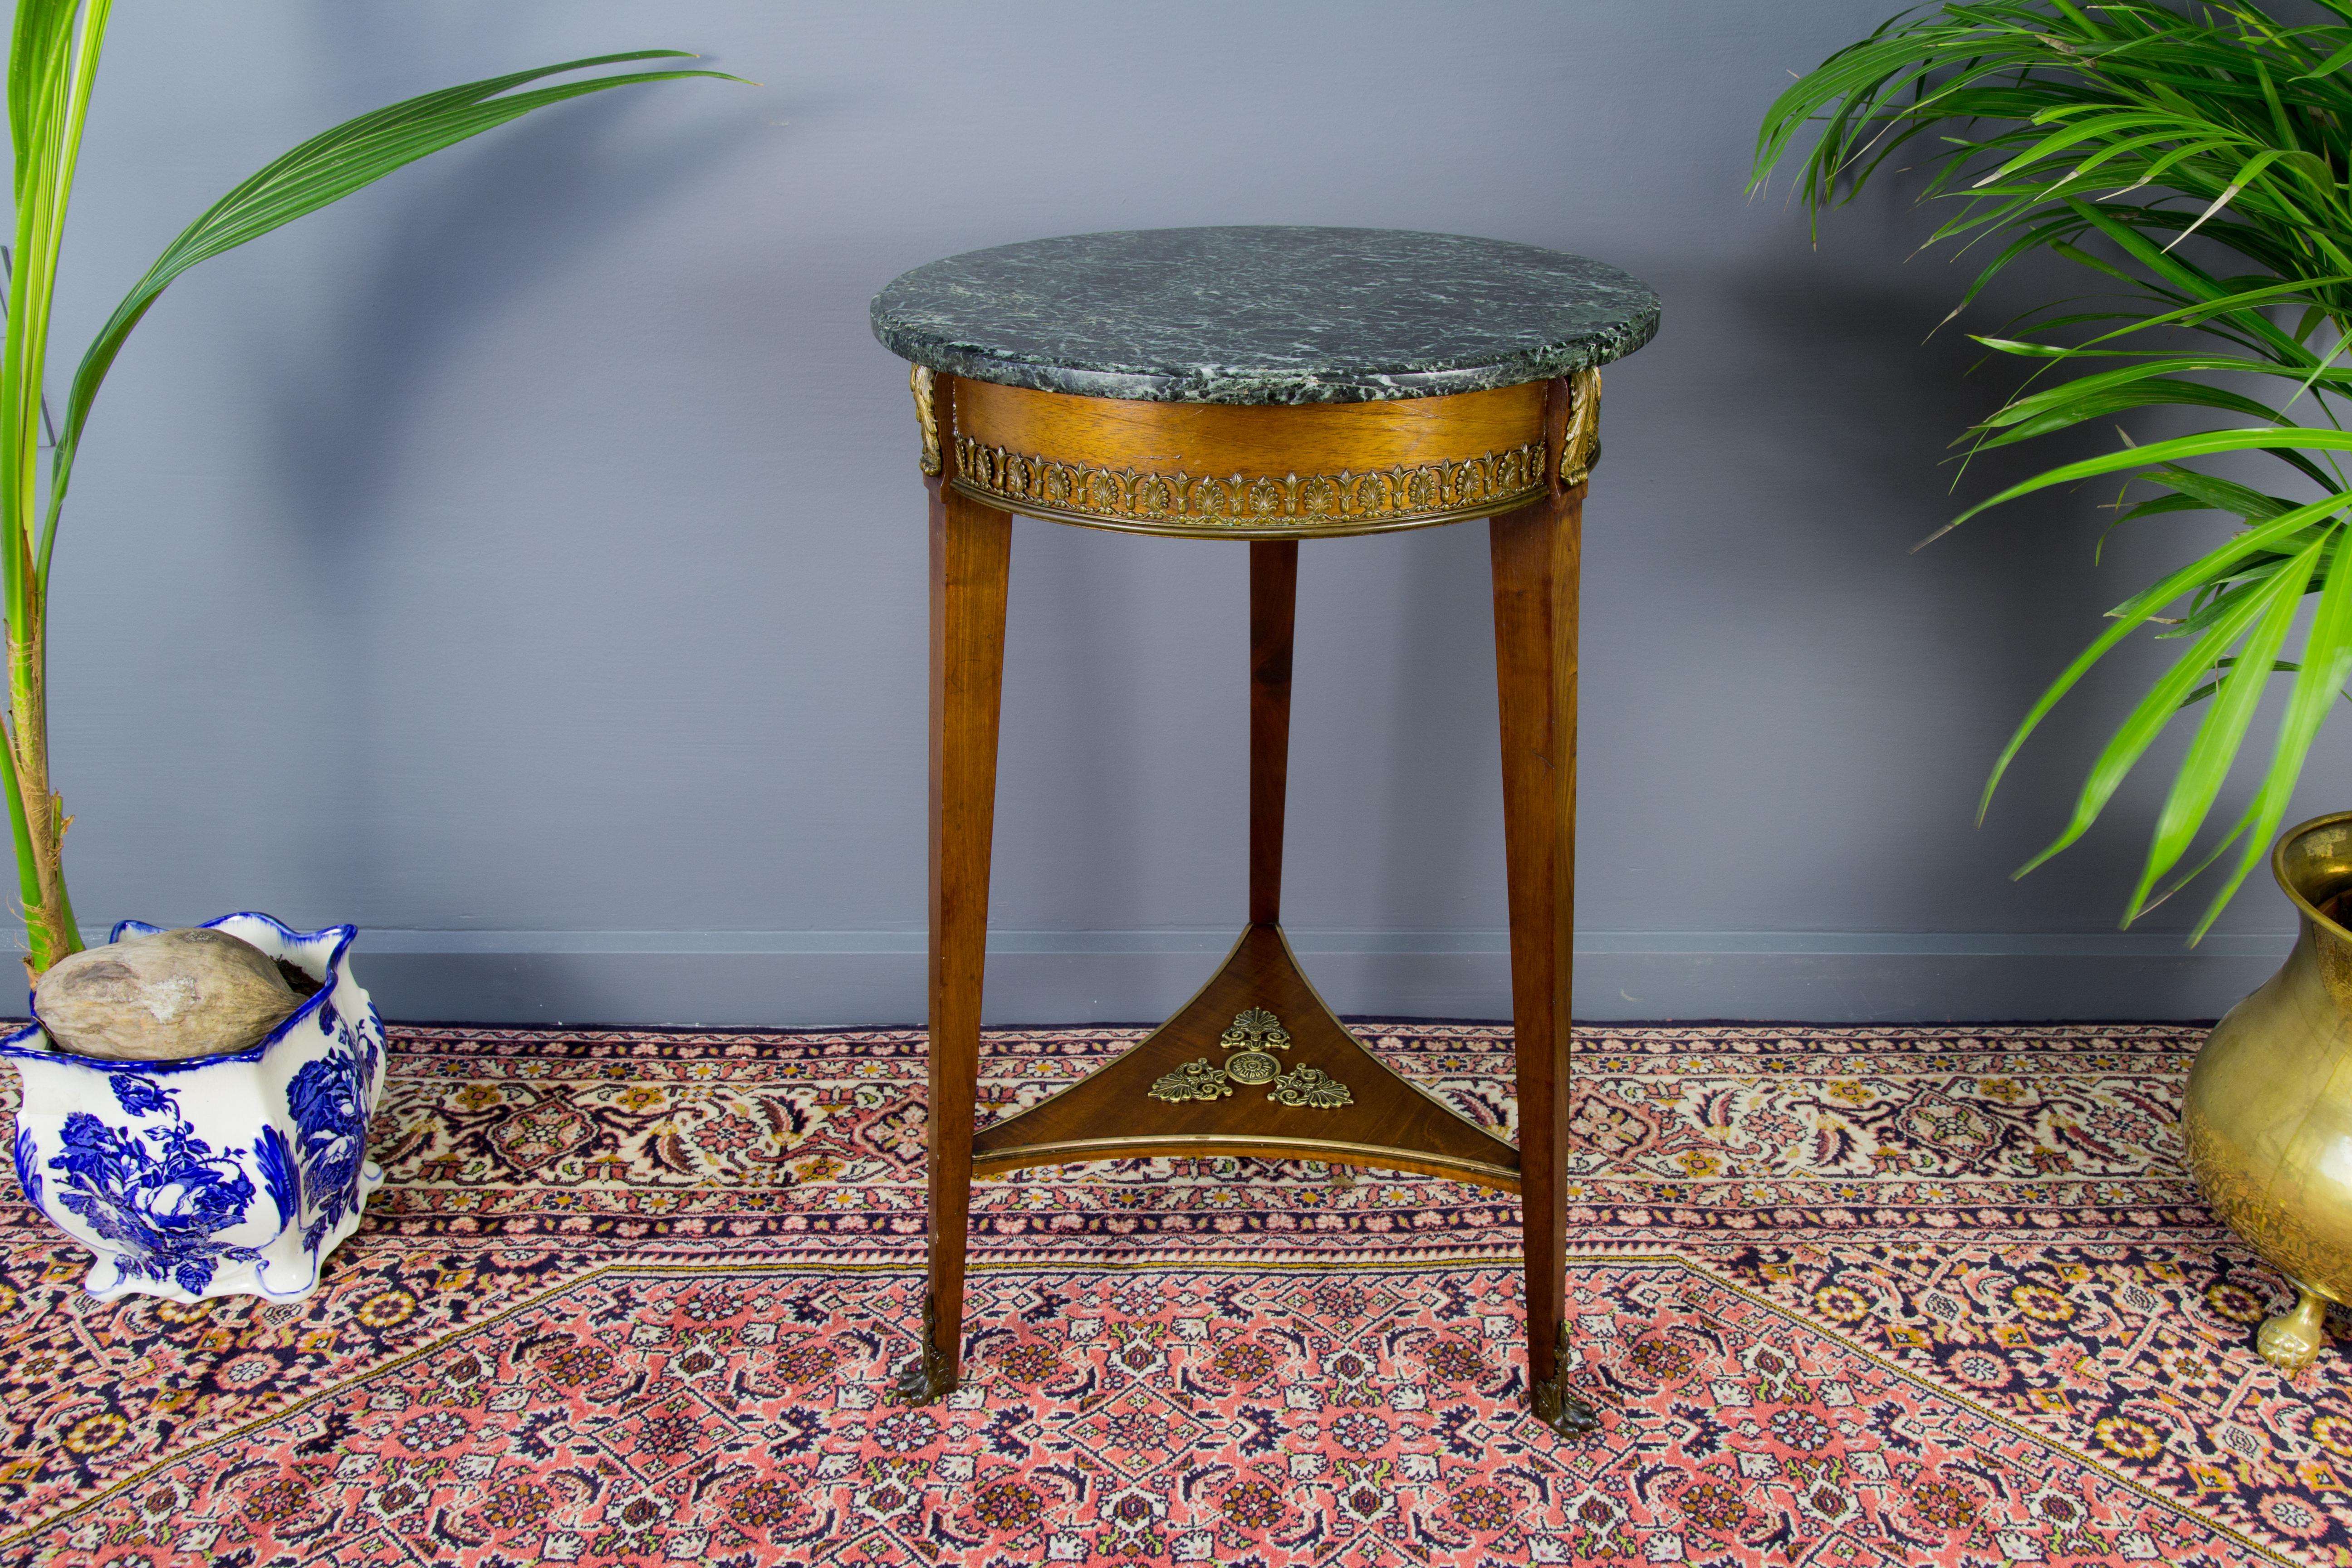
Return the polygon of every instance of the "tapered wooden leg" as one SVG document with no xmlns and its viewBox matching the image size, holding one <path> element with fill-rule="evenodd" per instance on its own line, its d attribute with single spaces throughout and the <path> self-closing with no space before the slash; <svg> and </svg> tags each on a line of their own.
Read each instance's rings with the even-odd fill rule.
<svg viewBox="0 0 2352 1568">
<path fill-rule="evenodd" d="M 1591 1430 L 1597 1423 L 1592 1409 L 1568 1389 L 1564 1377 L 1566 1206 L 1564 1178 L 1568 1142 L 1576 779 L 1577 633 L 1581 485 L 1553 499 L 1491 521 L 1491 534 L 1505 807 L 1531 1408 L 1564 1436 Z"/>
<path fill-rule="evenodd" d="M 935 479 L 930 481 L 931 633 L 930 695 L 929 1069 L 929 1284 L 921 1352 L 901 1375 L 896 1395 L 909 1404 L 938 1400 L 955 1386 L 959 1373 L 1005 617 L 1011 518 L 947 489 Z"/>
<path fill-rule="evenodd" d="M 1251 661 L 1250 821 L 1248 915 L 1251 924 L 1276 924 L 1280 912 L 1293 642 L 1298 543 L 1295 539 L 1250 542 Z"/>
</svg>

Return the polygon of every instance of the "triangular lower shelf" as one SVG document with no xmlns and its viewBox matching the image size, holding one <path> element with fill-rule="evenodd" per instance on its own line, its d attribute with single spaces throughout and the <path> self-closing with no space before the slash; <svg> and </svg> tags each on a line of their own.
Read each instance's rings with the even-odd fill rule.
<svg viewBox="0 0 2352 1568">
<path fill-rule="evenodd" d="M 975 1134 L 974 1173 L 992 1174 L 1030 1166 L 1150 1155 L 1255 1155 L 1410 1171 L 1515 1192 L 1520 1187 L 1517 1149 L 1473 1124 L 1381 1063 L 1345 1029 L 1306 978 L 1277 925 L 1257 924 L 1246 929 L 1221 969 L 1182 1009 L 1141 1043 L 1079 1083 Z M 1352 1102 L 1331 1108 L 1276 1103 L 1268 1096 L 1273 1084 L 1231 1081 L 1221 1098 L 1172 1101 L 1152 1097 L 1155 1083 L 1204 1058 L 1213 1068 L 1230 1057 L 1220 1037 L 1252 1007 L 1276 1014 L 1292 1043 L 1276 1058 L 1284 1075 L 1311 1067 L 1348 1088 Z"/>
</svg>

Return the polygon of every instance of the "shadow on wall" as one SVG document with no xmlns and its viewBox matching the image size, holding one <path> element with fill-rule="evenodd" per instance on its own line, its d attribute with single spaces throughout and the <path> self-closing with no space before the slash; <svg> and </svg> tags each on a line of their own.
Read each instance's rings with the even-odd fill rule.
<svg viewBox="0 0 2352 1568">
<path fill-rule="evenodd" d="M 425 388 L 451 361 L 450 348 L 578 255 L 642 225 L 656 202 L 680 200 L 715 173 L 719 154 L 745 146 L 738 126 L 696 125 L 651 140 L 624 101 L 576 105 L 499 131 L 499 139 L 412 178 L 385 244 L 371 247 L 372 265 L 351 287 L 340 331 L 310 336 L 310 350 L 291 363 L 312 373 L 298 378 L 274 342 L 257 367 L 256 382 L 277 384 L 280 440 L 275 466 L 294 493 L 297 515 L 312 521 L 314 543 L 329 544 L 367 521 L 367 500 L 391 468 L 414 457 L 407 436 L 425 408 Z M 366 376 L 347 374 L 351 365 L 370 366 Z"/>
<path fill-rule="evenodd" d="M 1323 852 L 1357 861 L 1362 869 L 1347 880 L 1363 900 L 1362 912 L 1328 921 L 1339 926 L 1421 925 L 1498 927 L 1507 922 L 1497 698 L 1494 659 L 1490 524 L 1481 521 L 1382 538 L 1334 542 L 1328 549 L 1360 549 L 1362 557 L 1346 563 L 1360 613 L 1373 622 L 1376 634 L 1357 644 L 1337 710 L 1367 732 L 1336 742 L 1361 746 L 1360 770 L 1333 783 L 1360 797 L 1368 826 L 1352 844 L 1323 843 Z M 1301 649 L 1299 661 L 1327 668 L 1336 649 Z M 1322 563 L 1312 552 L 1302 553 L 1302 572 Z"/>
<path fill-rule="evenodd" d="M 649 136 L 635 103 L 598 101 L 562 107 L 492 132 L 493 140 L 400 174 L 359 199 L 392 205 L 370 221 L 383 236 L 334 306 L 331 323 L 305 330 L 292 353 L 281 330 L 259 333 L 248 382 L 270 389 L 278 439 L 266 468 L 282 483 L 299 535 L 286 544 L 310 565 L 322 596 L 351 581 L 375 534 L 399 522 L 382 512 L 380 500 L 396 468 L 425 459 L 418 432 L 429 420 L 431 392 L 466 339 L 562 268 L 646 223 L 657 205 L 683 200 L 743 142 L 737 122 L 703 123 Z M 386 881 L 370 835 L 340 831 L 320 837 L 305 852 L 337 885 L 372 887 Z M 352 822 L 383 820 L 383 787 L 362 750 L 352 750 L 318 768 L 341 767 L 341 778 L 320 783 L 350 804 Z M 343 665 L 336 681 L 371 733 L 373 685 L 359 679 L 365 616 L 347 618 L 340 647 L 317 650 Z M 436 628 L 418 624 L 412 635 L 431 638 Z"/>
<path fill-rule="evenodd" d="M 1240 929 L 1247 776 L 1247 545 L 1237 542 L 1154 539 L 1023 518 L 1015 523 L 1003 739 L 1000 746 L 994 904 L 999 929 L 1129 930 L 1197 926 Z"/>
<path fill-rule="evenodd" d="M 2114 431 L 2095 424 L 1967 460 L 1952 441 L 2000 402 L 2014 374 L 1967 334 L 1994 331 L 2026 300 L 2080 288 L 2075 280 L 2019 278 L 1959 320 L 1937 326 L 1966 285 L 1956 274 L 1948 295 L 1806 264 L 1752 271 L 1727 290 L 1751 358 L 1716 384 L 1723 396 L 1693 423 L 1714 429 L 1764 420 L 1782 473 L 1817 500 L 1781 513 L 1801 536 L 1722 538 L 1748 559 L 1721 564 L 1748 581 L 1795 580 L 1846 623 L 1828 633 L 1790 631 L 1820 680 L 1782 693 L 1771 715 L 1811 741 L 1782 751 L 1810 779 L 1811 798 L 1843 805 L 1839 830 L 1812 836 L 1806 861 L 1783 884 L 1794 907 L 1817 907 L 1816 888 L 1849 900 L 1855 886 L 1899 868 L 1905 887 L 1886 889 L 1890 929 L 1934 930 L 2015 923 L 1987 901 L 2027 900 L 2053 925 L 2105 927 L 2137 867 L 2143 826 L 2129 798 L 2118 799 L 2116 831 L 2099 832 L 2020 888 L 2000 885 L 2063 825 L 2084 765 L 2122 712 L 2109 697 L 2137 678 L 2130 654 L 2098 673 L 2047 719 L 2005 781 L 1984 831 L 1969 831 L 1981 785 L 2008 736 L 2045 687 L 2095 634 L 2107 605 L 2138 584 L 2127 566 L 2088 579 L 2083 571 L 2112 514 L 2113 490 L 2060 489 L 2006 505 L 1917 548 L 1965 508 L 2044 468 L 2112 449 Z M 1843 757 L 1907 736 L 1910 811 L 1864 810 Z M 2111 541 L 2106 556 L 2168 547 L 2173 521 Z M 1772 402 L 1766 395 L 1802 363 L 1801 395 Z M 1922 908 L 1921 889 L 1947 887 L 1970 892 Z"/>
</svg>

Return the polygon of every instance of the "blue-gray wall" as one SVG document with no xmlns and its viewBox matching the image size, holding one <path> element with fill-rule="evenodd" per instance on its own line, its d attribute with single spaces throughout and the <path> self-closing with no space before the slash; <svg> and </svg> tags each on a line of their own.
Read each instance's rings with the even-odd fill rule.
<svg viewBox="0 0 2352 1568">
<path fill-rule="evenodd" d="M 233 181 L 306 133 L 397 97 L 515 67 L 630 47 L 685 47 L 765 85 L 672 84 L 566 106 L 445 154 L 189 277 L 153 312 L 117 366 L 90 430 L 56 567 L 54 731 L 73 887 L 86 920 L 197 921 L 236 907 L 364 926 L 360 972 L 394 1016 L 618 1022 L 906 1023 L 922 1016 L 925 552 L 905 372 L 868 337 L 866 299 L 899 270 L 957 250 L 1086 229 L 1257 221 L 1390 226 L 1492 235 L 1595 255 L 1646 279 L 1666 301 L 1659 340 L 1607 377 L 1607 453 L 1587 513 L 1578 1013 L 1589 1018 L 1974 1018 L 2210 1016 L 2270 970 L 2291 922 L 2262 882 L 2193 956 L 2171 906 L 2131 935 L 2112 929 L 2161 781 L 2136 784 L 2084 847 L 2012 885 L 2146 662 L 2123 661 L 2036 742 L 1980 832 L 1973 797 L 2009 725 L 2111 605 L 2200 535 L 2194 523 L 2118 539 L 2093 566 L 2103 493 L 2052 496 L 1908 553 L 1954 507 L 1946 444 L 2001 387 L 1953 329 L 1922 342 L 1965 282 L 1894 191 L 1836 215 L 1813 250 L 1801 211 L 1741 191 L 1757 119 L 1788 78 L 1880 20 L 1895 0 L 1457 3 L 611 4 L 121 0 L 91 119 L 58 314 L 63 362 L 175 229 Z M 1245 552 L 1022 521 L 1015 537 L 989 1014 L 1008 1022 L 1158 1017 L 1212 968 L 1242 909 Z M 1473 526 L 1307 547 L 1302 567 L 1287 912 L 1297 946 L 1342 1012 L 1496 1017 L 1507 1006 L 1486 530 Z M 2324 741 L 2305 812 L 2342 805 L 2347 729 Z M 2012 460 L 1970 473 L 1966 495 L 2025 468 Z"/>
</svg>

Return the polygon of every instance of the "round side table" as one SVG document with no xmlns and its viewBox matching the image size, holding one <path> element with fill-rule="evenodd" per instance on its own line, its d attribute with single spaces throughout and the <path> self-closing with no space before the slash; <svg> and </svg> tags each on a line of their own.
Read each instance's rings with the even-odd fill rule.
<svg viewBox="0 0 2352 1568">
<path fill-rule="evenodd" d="M 1598 452 L 1599 365 L 1643 346 L 1657 328 L 1657 298 L 1626 273 L 1571 255 L 1497 241 L 1413 232 L 1281 226 L 1176 229 L 1076 236 L 967 253 L 904 274 L 873 300 L 874 331 L 911 370 L 929 492 L 931 575 L 929 1060 L 929 1281 L 922 1344 L 898 1393 L 919 1404 L 943 1396 L 958 1379 L 971 1181 L 1026 1166 L 1154 1154 L 1286 1156 L 1448 1176 L 1522 1196 L 1530 1407 L 1562 1434 L 1590 1430 L 1595 1415 L 1566 1384 L 1565 1253 L 1580 510 Z M 1250 543 L 1250 812 L 1247 923 L 1231 954 L 1197 996 L 1146 1039 L 1085 1080 L 975 1134 L 975 1099 L 1012 513 L 1090 527 Z M 1278 925 L 1297 541 L 1477 520 L 1490 521 L 1505 800 L 1518 1147 L 1492 1136 L 1396 1075 L 1349 1035 L 1301 973 Z"/>
</svg>

